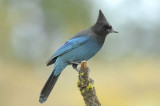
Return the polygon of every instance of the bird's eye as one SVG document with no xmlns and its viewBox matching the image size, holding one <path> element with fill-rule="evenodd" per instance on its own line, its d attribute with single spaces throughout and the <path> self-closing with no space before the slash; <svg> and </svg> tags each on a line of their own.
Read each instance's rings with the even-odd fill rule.
<svg viewBox="0 0 160 106">
<path fill-rule="evenodd" d="M 103 28 L 104 30 L 111 29 L 112 29 L 112 26 L 108 25 L 104 25 Z"/>
<path fill-rule="evenodd" d="M 112 26 L 109 26 L 109 29 L 112 29 Z"/>
<path fill-rule="evenodd" d="M 107 25 L 104 25 L 103 28 L 103 30 L 106 30 L 107 29 Z"/>
</svg>

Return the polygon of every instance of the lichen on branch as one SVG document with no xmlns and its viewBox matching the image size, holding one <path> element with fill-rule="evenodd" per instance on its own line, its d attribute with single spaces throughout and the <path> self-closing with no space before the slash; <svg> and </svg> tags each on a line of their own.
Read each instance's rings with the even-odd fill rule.
<svg viewBox="0 0 160 106">
<path fill-rule="evenodd" d="M 82 61 L 81 63 L 81 67 L 78 69 L 79 75 L 79 79 L 77 83 L 77 85 L 82 95 L 85 102 L 86 106 L 101 106 L 100 102 L 99 101 L 97 95 L 96 97 L 96 92 L 94 84 L 94 80 L 93 80 L 89 77 L 89 73 L 90 71 L 88 67 L 87 68 L 87 63 L 86 61 Z"/>
</svg>

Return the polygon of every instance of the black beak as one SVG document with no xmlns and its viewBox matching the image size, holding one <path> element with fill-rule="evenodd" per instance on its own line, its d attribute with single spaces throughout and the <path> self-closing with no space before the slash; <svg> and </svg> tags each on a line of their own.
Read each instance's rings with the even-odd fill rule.
<svg viewBox="0 0 160 106">
<path fill-rule="evenodd" d="M 112 29 L 110 33 L 119 33 L 119 32 Z"/>
<path fill-rule="evenodd" d="M 119 32 L 112 29 L 109 29 L 108 32 L 111 33 L 119 33 Z"/>
</svg>

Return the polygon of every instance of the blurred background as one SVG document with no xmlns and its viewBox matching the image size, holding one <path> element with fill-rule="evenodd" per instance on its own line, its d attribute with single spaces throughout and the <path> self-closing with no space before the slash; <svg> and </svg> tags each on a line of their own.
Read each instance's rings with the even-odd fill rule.
<svg viewBox="0 0 160 106">
<path fill-rule="evenodd" d="M 47 67 L 45 64 L 52 54 L 66 41 L 74 34 L 94 24 L 98 16 L 99 9 L 101 9 L 115 30 L 119 32 L 118 34 L 109 34 L 101 51 L 92 59 L 87 63 L 91 70 L 90 72 L 91 78 L 95 80 L 96 91 L 102 106 L 160 106 L 160 20 L 159 22 L 160 16 L 159 12 L 160 10 L 160 0 L 0 0 L 0 106 L 42 106 L 39 102 L 38 101 L 40 92 L 50 73 L 53 66 Z M 77 87 L 78 73 L 69 66 L 68 66 L 61 75 L 54 89 L 48 99 L 43 105 L 44 106 L 83 106 L 85 105 L 82 97 Z"/>
</svg>

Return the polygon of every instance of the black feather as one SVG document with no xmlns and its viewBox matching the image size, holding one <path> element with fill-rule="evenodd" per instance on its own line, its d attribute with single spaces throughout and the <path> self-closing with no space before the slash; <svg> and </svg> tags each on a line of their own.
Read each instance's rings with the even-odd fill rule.
<svg viewBox="0 0 160 106">
<path fill-rule="evenodd" d="M 45 102 L 47 99 L 54 86 L 57 81 L 60 74 L 56 76 L 52 75 L 54 74 L 52 73 L 45 84 L 40 94 L 39 101 L 41 103 Z"/>
</svg>

